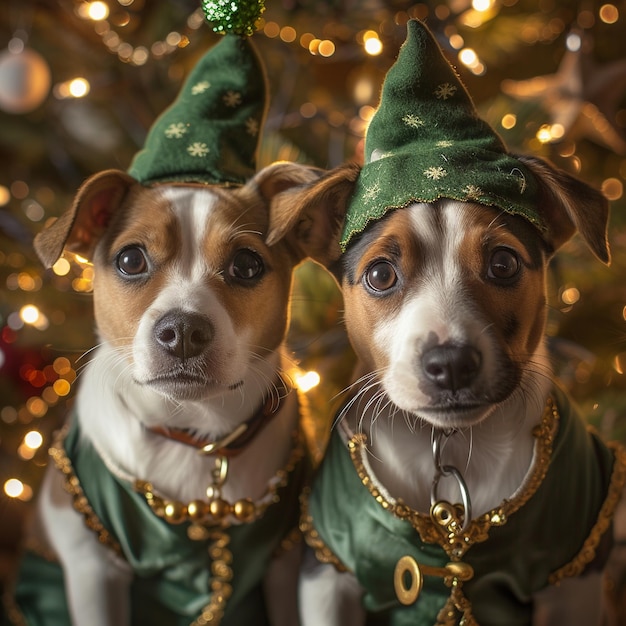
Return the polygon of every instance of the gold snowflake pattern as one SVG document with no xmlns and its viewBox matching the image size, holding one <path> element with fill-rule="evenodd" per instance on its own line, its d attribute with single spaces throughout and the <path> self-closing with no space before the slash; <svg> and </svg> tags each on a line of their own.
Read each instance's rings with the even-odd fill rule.
<svg viewBox="0 0 626 626">
<path fill-rule="evenodd" d="M 455 85 L 448 83 L 439 84 L 434 93 L 438 100 L 439 99 L 446 100 L 451 97 L 456 93 L 457 89 Z"/>
<path fill-rule="evenodd" d="M 234 108 L 238 106 L 242 103 L 242 96 L 240 92 L 230 90 L 223 96 L 223 100 L 226 105 L 231 108 Z"/>
<path fill-rule="evenodd" d="M 192 95 L 198 95 L 203 93 L 207 91 L 211 86 L 210 82 L 205 80 L 206 81 L 201 81 L 192 86 L 191 91 Z"/>
<path fill-rule="evenodd" d="M 248 118 L 245 123 L 247 133 L 254 137 L 258 134 L 259 130 L 259 124 L 257 120 L 253 118 Z"/>
<path fill-rule="evenodd" d="M 468 200 L 478 200 L 483 194 L 482 190 L 477 186 L 470 184 L 463 189 L 463 191 L 466 195 Z"/>
<path fill-rule="evenodd" d="M 183 123 L 172 123 L 165 129 L 164 133 L 166 137 L 172 139 L 172 138 L 176 139 L 180 139 L 187 131 L 186 125 Z"/>
<path fill-rule="evenodd" d="M 202 142 L 195 142 L 187 147 L 187 151 L 191 156 L 196 157 L 204 157 L 209 154 L 210 150 L 206 143 Z"/>
<path fill-rule="evenodd" d="M 366 187 L 363 196 L 363 201 L 368 202 L 376 199 L 376 198 L 380 193 L 381 190 L 379 182 L 374 182 L 374 183 Z"/>
<path fill-rule="evenodd" d="M 414 114 L 407 114 L 402 117 L 404 124 L 412 128 L 417 129 L 424 126 L 424 121 Z"/>
<path fill-rule="evenodd" d="M 431 167 L 425 170 L 423 173 L 428 179 L 433 180 L 438 180 L 445 177 L 447 175 L 447 171 L 441 166 L 437 166 L 435 167 Z"/>
</svg>

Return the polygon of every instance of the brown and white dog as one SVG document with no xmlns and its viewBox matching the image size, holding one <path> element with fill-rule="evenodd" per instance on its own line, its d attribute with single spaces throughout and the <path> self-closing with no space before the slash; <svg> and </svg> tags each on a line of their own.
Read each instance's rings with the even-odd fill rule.
<svg viewBox="0 0 626 626">
<path fill-rule="evenodd" d="M 275 214 L 270 206 L 276 195 L 320 177 L 318 169 L 280 162 L 262 170 L 241 188 L 162 184 L 146 188 L 121 171 L 106 171 L 93 176 L 80 188 L 72 208 L 36 238 L 36 251 L 49 268 L 66 249 L 92 260 L 95 269 L 94 301 L 99 343 L 81 377 L 74 418 L 80 428 L 79 451 L 92 449 L 116 480 L 140 491 L 134 496 L 153 503 L 147 514 L 164 525 L 190 519 L 200 541 L 190 551 L 207 556 L 205 536 L 215 529 L 221 541 L 212 554 L 214 571 L 191 572 L 192 583 L 199 587 L 199 596 L 174 595 L 168 607 L 152 613 L 149 623 L 189 623 L 210 610 L 216 623 L 237 597 L 245 605 L 255 593 L 248 569 L 260 568 L 258 563 L 245 564 L 237 571 L 236 539 L 220 536 L 221 529 L 245 526 L 250 518 L 267 518 L 288 481 L 300 479 L 295 467 L 303 453 L 293 436 L 300 429 L 299 400 L 282 379 L 284 363 L 281 346 L 287 328 L 292 269 L 308 255 L 325 258 L 333 215 L 329 212 Z M 122 626 L 142 622 L 142 607 L 131 606 L 131 588 L 142 575 L 154 589 L 151 604 L 167 593 L 167 584 L 155 580 L 185 574 L 185 555 L 165 554 L 139 573 L 132 570 L 152 541 L 165 551 L 167 538 L 143 537 L 134 520 L 101 519 L 88 491 L 90 469 L 77 478 L 58 444 L 41 491 L 34 528 L 38 539 L 57 555 L 63 568 L 69 613 L 73 624 Z M 267 566 L 267 603 L 271 624 L 291 626 L 296 623 L 296 559 L 288 555 Z M 275 528 L 297 522 L 299 483 Z M 252 536 L 249 543 L 271 553 L 284 537 Z M 23 609 L 27 616 L 47 605 L 31 592 Z M 37 623 L 64 623 L 39 614 Z M 133 537 L 114 536 L 127 524 Z M 247 623 L 266 623 L 264 615 L 255 615 Z M 179 566 L 178 573 L 168 574 L 168 567 Z"/>
<path fill-rule="evenodd" d="M 607 203 L 600 193 L 537 158 L 519 157 L 535 174 L 542 188 L 541 212 L 549 227 L 544 235 L 526 220 L 494 208 L 444 199 L 432 204 L 415 203 L 371 223 L 331 267 L 343 291 L 347 331 L 360 363 L 349 396 L 337 418 L 338 427 L 312 491 L 303 526 L 319 560 L 309 559 L 301 579 L 301 623 L 312 626 L 364 624 L 363 597 L 368 608 L 383 613 L 394 604 L 407 611 L 438 580 L 445 597 L 444 580 L 455 591 L 437 623 L 455 623 L 463 616 L 466 624 L 529 624 L 534 605 L 533 624 L 600 624 L 602 577 L 592 561 L 602 553 L 601 531 L 606 530 L 624 478 L 624 456 L 617 457 L 608 493 L 598 493 L 603 510 L 586 510 L 581 480 L 588 468 L 564 444 L 549 399 L 556 392 L 544 336 L 546 317 L 546 267 L 553 253 L 578 231 L 598 259 L 608 264 Z M 448 562 L 485 554 L 494 569 L 433 569 L 427 548 L 413 548 L 420 539 L 416 531 L 405 545 L 391 531 L 408 520 L 420 531 L 423 544 L 449 542 Z M 539 538 L 551 523 L 558 538 L 579 536 L 569 548 L 573 570 L 560 570 L 549 589 L 540 590 L 534 576 L 559 551 L 559 540 L 548 551 Z M 537 495 L 544 466 L 556 472 L 565 457 L 565 475 L 555 479 L 561 501 Z M 512 614 L 492 613 L 456 594 L 466 587 L 469 599 L 492 597 L 513 607 Z M 540 508 L 534 527 L 523 515 L 527 498 Z M 505 540 L 499 533 L 517 519 L 527 526 Z M 429 527 L 431 506 L 442 503 L 437 517 L 441 533 Z M 498 573 L 510 560 L 522 579 L 511 583 L 508 572 Z M 408 615 L 400 623 L 430 623 Z M 565 416 L 561 415 L 561 430 L 566 431 Z M 330 177 L 312 189 L 327 186 Z M 457 505 L 464 503 L 467 519 Z"/>
</svg>

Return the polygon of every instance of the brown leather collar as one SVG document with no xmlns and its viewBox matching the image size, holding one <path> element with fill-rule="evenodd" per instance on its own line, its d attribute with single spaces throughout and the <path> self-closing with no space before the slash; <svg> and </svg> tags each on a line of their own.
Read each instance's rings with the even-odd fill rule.
<svg viewBox="0 0 626 626">
<path fill-rule="evenodd" d="M 251 418 L 241 424 L 230 434 L 218 440 L 214 440 L 208 437 L 199 438 L 186 430 L 158 426 L 147 429 L 151 432 L 180 443 L 197 448 L 203 454 L 230 457 L 236 456 L 244 450 L 281 409 L 284 401 L 292 390 L 292 386 L 287 386 L 280 376 L 275 386 L 276 394 L 269 394 L 259 409 Z"/>
</svg>

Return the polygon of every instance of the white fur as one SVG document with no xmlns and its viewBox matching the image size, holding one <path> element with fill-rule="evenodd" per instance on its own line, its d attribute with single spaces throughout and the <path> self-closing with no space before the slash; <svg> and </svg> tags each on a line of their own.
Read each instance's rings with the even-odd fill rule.
<svg viewBox="0 0 626 626">
<path fill-rule="evenodd" d="M 235 331 L 228 311 L 207 284 L 206 276 L 217 275 L 218 268 L 211 267 L 202 251 L 201 242 L 209 215 L 220 208 L 210 191 L 175 188 L 164 192 L 175 207 L 184 241 L 178 260 L 171 269 L 164 288 L 144 312 L 132 345 L 132 361 L 125 349 L 116 348 L 106 339 L 90 356 L 91 360 L 81 377 L 77 405 L 83 437 L 91 442 L 113 473 L 130 481 L 137 479 L 149 480 L 160 496 L 180 500 L 205 499 L 216 457 L 203 456 L 194 448 L 148 432 L 145 428 L 155 425 L 194 429 L 217 438 L 222 437 L 251 416 L 268 393 L 278 393 L 272 387 L 281 368 L 279 352 L 259 356 L 249 343 L 246 329 Z M 74 510 L 71 496 L 64 490 L 62 473 L 49 466 L 38 507 L 40 537 L 56 551 L 64 566 L 73 624 L 96 626 L 129 625 L 128 586 L 133 576 L 129 567 L 98 542 L 96 534 L 87 528 L 83 516 Z M 206 395 L 196 400 L 176 400 L 146 384 L 160 364 L 152 336 L 152 324 L 171 308 L 210 314 L 215 333 L 214 344 L 219 380 L 208 381 Z M 257 502 L 265 493 L 270 480 L 287 462 L 298 417 L 296 393 L 291 393 L 276 417 L 261 432 L 244 452 L 230 461 L 227 481 L 222 489 L 222 496 L 230 501 L 248 497 Z M 292 626 L 296 620 L 294 599 L 286 604 L 279 585 L 269 583 L 271 590 L 268 601 L 275 626 Z M 278 567 L 271 568 L 275 574 L 292 581 L 295 600 L 296 563 L 290 563 L 288 575 Z M 264 322 L 251 316 L 255 324 Z M 119 315 L 125 314 L 120 303 Z"/>
</svg>

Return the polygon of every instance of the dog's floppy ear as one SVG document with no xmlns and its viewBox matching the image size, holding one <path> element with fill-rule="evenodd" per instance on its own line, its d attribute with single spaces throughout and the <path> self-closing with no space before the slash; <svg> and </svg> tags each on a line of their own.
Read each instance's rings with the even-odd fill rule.
<svg viewBox="0 0 626 626">
<path fill-rule="evenodd" d="M 266 242 L 271 246 L 285 236 L 293 237 L 294 243 L 301 251 L 302 258 L 309 257 L 328 268 L 341 256 L 339 241 L 347 206 L 360 170 L 357 164 L 345 164 L 327 172 L 313 180 L 299 186 L 293 187 L 275 196 L 271 203 L 270 226 Z"/>
<path fill-rule="evenodd" d="M 609 211 L 608 201 L 602 194 L 585 183 L 563 171 L 557 169 L 542 159 L 531 156 L 517 156 L 535 175 L 542 190 L 541 212 L 549 228 L 545 237 L 555 251 L 578 231 L 594 254 L 605 264 L 610 264 L 610 252 L 607 237 L 607 231 Z"/>
<path fill-rule="evenodd" d="M 50 268 L 58 259 L 65 248 L 86 258 L 90 258 L 95 244 L 106 228 L 113 214 L 122 202 L 128 190 L 136 181 L 124 172 L 116 170 L 106 170 L 91 177 L 81 186 L 76 195 L 72 207 L 37 235 L 34 240 L 34 248 L 45 267 Z"/>
</svg>

